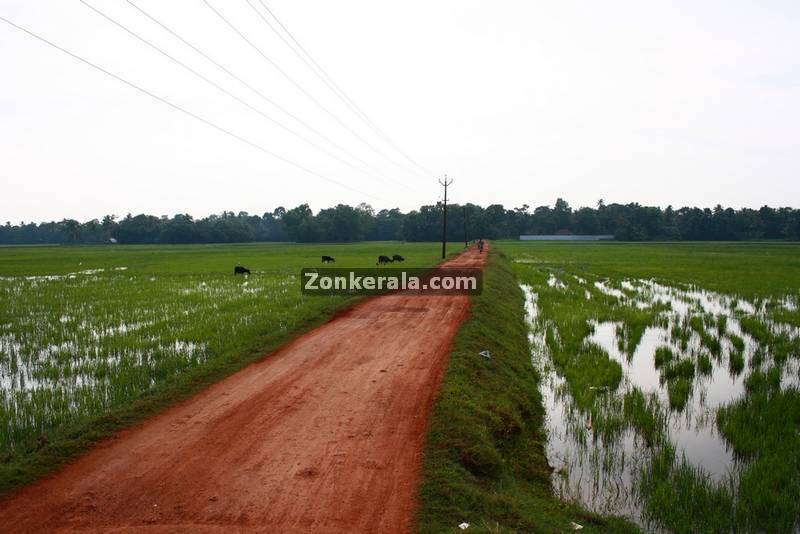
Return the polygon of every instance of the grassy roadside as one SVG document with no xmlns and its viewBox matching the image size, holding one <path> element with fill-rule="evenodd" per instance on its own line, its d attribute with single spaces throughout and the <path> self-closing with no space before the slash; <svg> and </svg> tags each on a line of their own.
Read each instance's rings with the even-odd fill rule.
<svg viewBox="0 0 800 534">
<path fill-rule="evenodd" d="M 636 527 L 620 519 L 597 516 L 561 501 L 552 495 L 550 480 L 551 472 L 545 456 L 543 425 L 544 409 L 538 387 L 539 377 L 531 364 L 527 327 L 523 314 L 524 298 L 506 258 L 493 250 L 485 274 L 483 295 L 473 297 L 470 315 L 457 334 L 442 386 L 434 406 L 425 447 L 417 517 L 417 530 L 424 533 L 459 532 L 458 525 L 464 521 L 470 524 L 469 532 L 567 532 L 573 529 L 572 522 L 584 526 L 582 532 L 639 532 Z M 492 358 L 486 360 L 477 353 L 489 349 Z"/>
</svg>

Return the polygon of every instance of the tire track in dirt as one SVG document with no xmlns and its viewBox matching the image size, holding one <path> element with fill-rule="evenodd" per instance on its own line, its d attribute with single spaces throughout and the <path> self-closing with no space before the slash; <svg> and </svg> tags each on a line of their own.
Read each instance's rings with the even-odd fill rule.
<svg viewBox="0 0 800 534">
<path fill-rule="evenodd" d="M 101 443 L 53 475 L 24 488 L 0 502 L 0 523 L 3 532 L 80 531 L 216 532 L 220 531 L 293 532 L 406 532 L 413 517 L 424 440 L 430 409 L 440 385 L 455 332 L 468 313 L 468 296 L 414 296 L 390 295 L 367 299 L 277 351 L 168 410 Z M 448 267 L 482 267 L 487 256 L 472 249 L 447 263 Z"/>
</svg>

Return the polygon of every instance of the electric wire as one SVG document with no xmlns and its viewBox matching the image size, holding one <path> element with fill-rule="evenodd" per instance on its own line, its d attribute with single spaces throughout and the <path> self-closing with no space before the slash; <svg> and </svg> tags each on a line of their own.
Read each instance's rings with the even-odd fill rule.
<svg viewBox="0 0 800 534">
<path fill-rule="evenodd" d="M 235 133 L 146 89 L 86 59 L 22 26 L 0 15 L 0 20 L 38 40 L 130 87 L 202 123 L 274 158 L 298 169 L 306 173 L 354 192 L 379 200 L 386 200 L 380 197 L 367 193 L 340 181 L 313 170 L 276 153 L 257 143 Z"/>
<path fill-rule="evenodd" d="M 273 124 L 297 137 L 299 139 L 324 153 L 330 157 L 355 170 L 366 174 L 372 177 L 374 173 L 360 168 L 356 166 L 309 139 L 298 132 L 286 126 L 223 87 L 178 59 L 163 50 L 159 47 L 84 0 L 79 0 L 83 4 L 116 26 L 177 64 L 216 89 L 245 106 Z M 401 183 L 400 185 L 408 187 Z M 383 181 L 386 179 L 379 178 Z"/>
<path fill-rule="evenodd" d="M 326 135 L 276 102 L 257 88 L 246 81 L 173 30 L 135 3 L 130 0 L 125 1 L 154 23 L 200 55 L 205 59 L 279 110 L 331 145 L 362 165 L 375 175 L 388 179 L 368 163 L 331 139 Z M 391 180 L 405 187 L 407 187 L 404 183 Z M 361 168 L 356 170 L 364 172 Z M 270 118 L 274 122 L 278 122 Z"/>
<path fill-rule="evenodd" d="M 261 5 L 278 24 L 302 53 L 297 51 L 252 4 L 251 0 L 247 0 L 248 5 L 254 10 L 267 25 L 318 77 L 347 105 L 378 135 L 407 160 L 430 176 L 434 173 L 418 163 L 405 152 L 380 128 L 370 118 L 341 88 L 326 71 L 300 43 L 263 0 L 258 0 Z"/>
<path fill-rule="evenodd" d="M 403 166 L 387 155 L 342 121 L 337 115 L 332 112 L 311 94 L 267 55 L 229 20 L 221 13 L 207 0 L 203 0 L 204 4 L 234 32 L 274 68 L 299 91 L 343 128 L 376 153 L 391 163 L 405 170 Z"/>
</svg>

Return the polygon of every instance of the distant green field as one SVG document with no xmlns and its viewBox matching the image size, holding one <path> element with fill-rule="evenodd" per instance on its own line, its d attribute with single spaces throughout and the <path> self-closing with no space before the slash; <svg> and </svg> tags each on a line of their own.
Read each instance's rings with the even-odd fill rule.
<svg viewBox="0 0 800 534">
<path fill-rule="evenodd" d="M 542 377 L 540 388 L 545 399 L 549 459 L 555 471 L 551 481 L 557 495 L 600 513 L 620 514 L 636 521 L 646 530 L 674 532 L 791 532 L 800 524 L 800 245 L 772 243 L 546 243 L 502 242 L 495 245 L 509 257 L 526 294 L 533 362 Z"/>
<path fill-rule="evenodd" d="M 536 263 L 557 265 L 574 272 L 588 271 L 601 272 L 606 276 L 650 278 L 697 284 L 714 291 L 733 292 L 748 297 L 777 295 L 800 291 L 800 243 L 718 243 L 714 242 L 670 243 L 646 243 L 584 242 L 573 243 L 503 241 L 495 243 L 504 251 L 518 259 L 527 258 Z"/>
<path fill-rule="evenodd" d="M 344 297 L 308 297 L 300 294 L 298 274 L 301 268 L 319 266 L 321 254 L 334 256 L 338 267 L 374 267 L 378 254 L 400 254 L 406 258 L 405 266 L 431 266 L 440 259 L 440 245 L 433 243 L 376 242 L 361 244 L 308 245 L 278 244 L 167 246 L 0 247 L 0 490 L 30 477 L 31 468 L 24 463 L 44 446 L 56 447 L 65 436 L 73 435 L 75 453 L 85 444 L 85 436 L 98 418 L 119 412 L 156 410 L 152 402 L 140 410 L 135 403 L 146 397 L 162 403 L 197 389 L 197 381 L 205 383 L 220 377 L 267 350 L 278 345 L 315 321 L 324 320 L 346 301 Z M 233 269 L 238 262 L 252 270 L 252 277 L 234 276 Z M 122 425 L 125 421 L 105 421 L 107 430 Z M 61 451 L 52 452 L 58 462 Z M 462 249 L 454 244 L 451 253 Z M 125 416 L 135 421 L 136 414 Z"/>
</svg>

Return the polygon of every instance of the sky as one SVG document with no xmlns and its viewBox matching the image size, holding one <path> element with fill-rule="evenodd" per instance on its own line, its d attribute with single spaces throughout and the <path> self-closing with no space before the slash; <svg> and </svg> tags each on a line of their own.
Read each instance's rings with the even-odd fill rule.
<svg viewBox="0 0 800 534">
<path fill-rule="evenodd" d="M 0 21 L 0 221 L 86 220 L 107 214 L 204 215 L 225 211 L 262 213 L 307 202 L 314 211 L 340 203 L 407 210 L 441 200 L 443 175 L 453 180 L 447 195 L 453 202 L 500 203 L 507 207 L 552 205 L 559 196 L 575 207 L 617 202 L 661 206 L 800 206 L 800 3 L 789 1 L 511 1 L 437 0 L 392 2 L 369 0 L 170 0 L 0 0 L 0 15 L 196 116 L 191 116 L 77 60 Z M 302 52 L 298 56 L 280 36 L 292 43 L 266 5 L 343 93 L 337 93 Z M 194 74 L 89 8 L 96 8 L 193 70 Z M 138 7 L 213 59 L 224 71 L 145 16 Z"/>
</svg>

